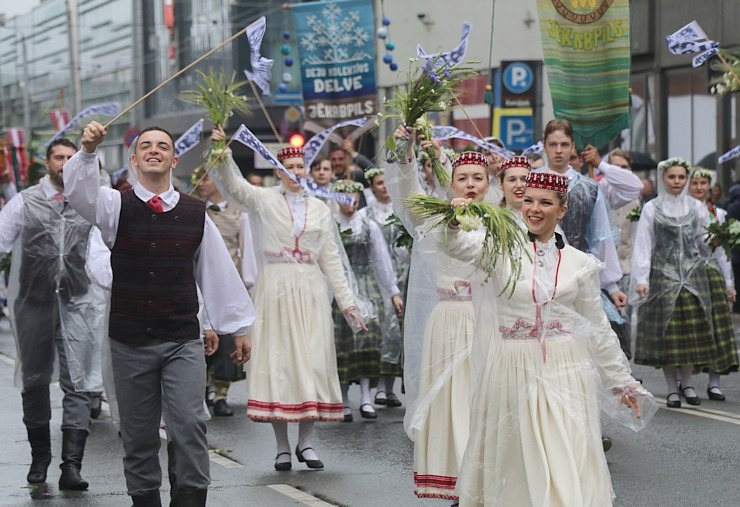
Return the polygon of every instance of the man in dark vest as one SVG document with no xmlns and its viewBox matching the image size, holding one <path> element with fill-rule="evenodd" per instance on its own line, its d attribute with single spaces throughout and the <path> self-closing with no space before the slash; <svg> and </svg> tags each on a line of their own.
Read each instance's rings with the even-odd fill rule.
<svg viewBox="0 0 740 507">
<path fill-rule="evenodd" d="M 46 162 L 47 173 L 38 184 L 24 190 L 9 201 L 0 214 L 0 255 L 13 250 L 9 292 L 9 307 L 17 345 L 22 387 L 23 417 L 32 451 L 32 461 L 27 477 L 30 484 L 45 483 L 51 459 L 50 430 L 51 409 L 49 388 L 54 372 L 55 355 L 58 359 L 60 387 L 64 393 L 62 423 L 62 472 L 59 481 L 60 489 L 85 490 L 89 484 L 81 478 L 80 472 L 90 421 L 90 390 L 101 389 L 100 346 L 104 330 L 103 319 L 95 316 L 105 305 L 104 296 L 89 281 L 85 267 L 92 226 L 65 202 L 62 172 L 63 164 L 78 151 L 73 143 L 65 139 L 53 141 L 48 147 Z"/>
<path fill-rule="evenodd" d="M 128 492 L 136 506 L 160 506 L 159 424 L 163 406 L 174 465 L 175 480 L 170 476 L 172 506 L 205 506 L 210 476 L 203 395 L 205 388 L 205 361 L 198 320 L 197 284 L 202 293 L 209 322 L 220 333 L 234 335 L 235 349 L 233 359 L 244 364 L 249 359 L 251 348 L 245 329 L 254 321 L 254 309 L 216 226 L 206 215 L 204 202 L 175 191 L 171 183 L 171 172 L 177 164 L 172 136 L 160 127 L 147 127 L 137 138 L 129 164 L 137 179 L 133 188 L 122 192 L 98 186 L 96 148 L 104 139 L 108 129 L 93 121 L 84 128 L 81 150 L 65 165 L 65 191 L 71 205 L 84 217 L 99 227 L 104 241 L 110 249 L 113 278 L 109 329 L 113 375 L 120 413 L 120 428 L 125 455 L 123 460 Z"/>
</svg>

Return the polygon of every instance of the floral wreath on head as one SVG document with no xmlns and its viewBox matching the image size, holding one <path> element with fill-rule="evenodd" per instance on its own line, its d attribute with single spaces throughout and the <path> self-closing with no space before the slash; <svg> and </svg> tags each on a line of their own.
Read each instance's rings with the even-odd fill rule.
<svg viewBox="0 0 740 507">
<path fill-rule="evenodd" d="M 688 161 L 687 161 L 681 157 L 673 157 L 666 160 L 660 162 L 657 167 L 658 171 L 663 172 L 669 168 L 675 166 L 679 166 L 684 167 L 687 171 L 690 171 L 691 167 Z"/>
<path fill-rule="evenodd" d="M 364 186 L 361 183 L 352 181 L 338 180 L 332 184 L 332 191 L 340 193 L 350 193 L 361 192 L 364 190 Z"/>
<path fill-rule="evenodd" d="M 368 182 L 372 182 L 372 179 L 376 176 L 384 174 L 384 169 L 382 168 L 373 167 L 368 169 L 364 172 L 364 177 Z"/>
<path fill-rule="evenodd" d="M 710 183 L 714 178 L 714 171 L 701 167 L 692 168 L 690 173 L 690 177 L 695 178 L 705 178 L 710 180 Z"/>
</svg>

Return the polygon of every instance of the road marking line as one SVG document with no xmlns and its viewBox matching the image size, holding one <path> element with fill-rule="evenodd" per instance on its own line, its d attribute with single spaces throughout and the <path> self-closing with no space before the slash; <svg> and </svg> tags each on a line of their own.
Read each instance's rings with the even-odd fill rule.
<svg viewBox="0 0 740 507">
<path fill-rule="evenodd" d="M 0 353 L 0 362 L 2 362 L 11 366 L 15 366 L 15 360 L 11 357 L 5 354 Z"/>
<path fill-rule="evenodd" d="M 337 507 L 333 504 L 328 503 L 305 492 L 292 487 L 286 484 L 276 484 L 274 485 L 268 485 L 267 487 L 290 498 L 295 500 L 301 504 L 312 507 Z"/>
<path fill-rule="evenodd" d="M 699 409 L 686 407 L 682 407 L 682 409 L 669 409 L 673 412 L 682 413 L 706 418 L 737 425 L 740 425 L 740 416 L 727 412 L 709 409 Z M 663 400 L 656 399 L 655 401 L 664 408 L 667 403 Z"/>
<path fill-rule="evenodd" d="M 230 458 L 219 453 L 212 449 L 209 449 L 209 455 L 210 461 L 219 465 L 226 468 L 235 468 L 242 467 L 242 465 L 236 461 Z"/>
</svg>

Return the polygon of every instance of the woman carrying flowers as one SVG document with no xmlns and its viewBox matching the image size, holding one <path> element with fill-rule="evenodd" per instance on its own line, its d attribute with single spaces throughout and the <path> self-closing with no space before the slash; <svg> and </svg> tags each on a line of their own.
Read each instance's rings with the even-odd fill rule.
<svg viewBox="0 0 740 507">
<path fill-rule="evenodd" d="M 458 471 L 467 440 L 469 423 L 469 354 L 474 327 L 473 306 L 469 279 L 476 268 L 444 255 L 444 246 L 438 236 L 425 236 L 428 223 L 424 216 L 408 211 L 402 200 L 423 193 L 417 177 L 416 160 L 413 149 L 417 131 L 400 126 L 394 134 L 397 143 L 407 142 L 402 161 L 386 169 L 387 186 L 397 213 L 415 240 L 409 278 L 408 304 L 404 324 L 404 384 L 406 389 L 407 407 L 404 425 L 407 433 L 414 442 L 414 472 L 415 494 L 420 497 L 457 499 L 455 488 Z M 453 195 L 482 202 L 490 186 L 487 174 L 487 162 L 483 153 L 468 152 L 458 155 L 453 164 L 452 181 L 449 188 Z M 479 242 L 485 237 L 478 224 L 470 224 L 468 234 L 476 236 Z M 422 148 L 434 147 L 431 141 L 423 140 Z"/>
<path fill-rule="evenodd" d="M 720 357 L 731 357 L 730 366 L 719 370 L 722 366 L 709 365 L 705 369 L 709 375 L 707 391 L 707 395 L 710 400 L 725 401 L 726 399 L 720 388 L 720 374 L 727 374 L 738 369 L 736 342 L 729 303 L 735 303 L 736 297 L 732 267 L 723 247 L 717 246 L 712 253 L 704 247 L 701 251 L 706 263 L 706 270 L 710 286 L 712 305 L 712 320 L 714 336 Z M 723 225 L 726 221 L 727 212 L 711 203 L 710 194 L 714 177 L 713 171 L 697 167 L 691 169 L 691 175 L 689 183 L 689 193 L 696 199 L 705 204 L 709 212 L 710 224 Z M 719 363 L 727 363 L 722 359 Z"/>
</svg>

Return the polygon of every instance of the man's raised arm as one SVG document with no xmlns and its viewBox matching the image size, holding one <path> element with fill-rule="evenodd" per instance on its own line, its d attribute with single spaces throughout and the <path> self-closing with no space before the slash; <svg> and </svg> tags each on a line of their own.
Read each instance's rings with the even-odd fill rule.
<svg viewBox="0 0 740 507">
<path fill-rule="evenodd" d="M 93 121 L 85 127 L 81 141 L 82 149 L 77 153 L 64 165 L 63 172 L 65 194 L 71 207 L 77 211 L 81 216 L 99 228 L 106 246 L 112 247 L 116 237 L 121 205 L 120 193 L 116 190 L 100 186 L 99 171 L 99 165 L 96 153 L 97 146 L 104 140 L 107 130 L 100 123 Z"/>
</svg>

